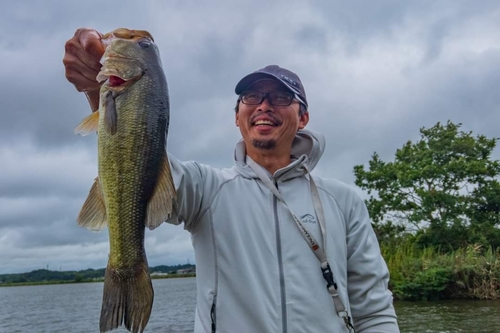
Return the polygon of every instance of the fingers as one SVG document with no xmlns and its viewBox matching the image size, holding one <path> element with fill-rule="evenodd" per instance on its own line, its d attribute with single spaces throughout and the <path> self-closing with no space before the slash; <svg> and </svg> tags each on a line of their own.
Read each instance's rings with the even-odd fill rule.
<svg viewBox="0 0 500 333">
<path fill-rule="evenodd" d="M 80 34 L 81 44 L 83 48 L 87 53 L 86 54 L 90 55 L 89 61 L 96 61 L 100 67 L 99 61 L 102 56 L 104 52 L 104 47 L 101 42 L 102 36 L 97 30 L 80 29 L 76 32 Z"/>
<path fill-rule="evenodd" d="M 75 86 L 78 91 L 89 91 L 97 89 L 101 86 L 96 80 L 97 75 L 99 70 L 91 68 L 82 63 L 78 58 L 72 55 L 66 55 L 64 58 L 65 71 L 66 79 L 70 82 Z"/>
<path fill-rule="evenodd" d="M 104 48 L 101 42 L 101 34 L 95 30 L 83 28 L 77 30 L 72 38 L 66 42 L 63 63 L 65 67 L 65 74 L 68 81 L 75 85 L 77 91 L 89 91 L 98 89 L 100 85 L 95 79 L 101 67 L 99 61 L 104 52 Z"/>
</svg>

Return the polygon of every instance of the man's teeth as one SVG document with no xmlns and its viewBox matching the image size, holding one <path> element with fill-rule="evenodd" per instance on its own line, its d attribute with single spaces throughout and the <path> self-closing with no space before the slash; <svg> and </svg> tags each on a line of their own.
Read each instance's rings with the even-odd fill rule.
<svg viewBox="0 0 500 333">
<path fill-rule="evenodd" d="M 272 125 L 270 126 L 274 125 L 274 123 L 270 121 L 266 120 L 259 120 L 255 122 L 255 125 Z"/>
</svg>

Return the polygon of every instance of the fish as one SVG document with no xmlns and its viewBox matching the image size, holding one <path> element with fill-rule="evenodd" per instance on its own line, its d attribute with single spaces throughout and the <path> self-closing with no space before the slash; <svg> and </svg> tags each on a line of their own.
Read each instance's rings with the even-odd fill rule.
<svg viewBox="0 0 500 333">
<path fill-rule="evenodd" d="M 168 88 L 157 45 L 148 31 L 120 28 L 102 36 L 102 41 L 105 48 L 101 69 L 97 76 L 97 81 L 101 82 L 99 109 L 84 119 L 75 129 L 75 133 L 85 136 L 97 132 L 98 174 L 81 209 L 77 219 L 78 225 L 97 232 L 107 225 L 109 236 L 109 256 L 105 273 L 102 304 L 99 326 L 101 332 L 107 332 L 123 325 L 131 332 L 143 332 L 150 318 L 154 296 L 144 244 L 145 228 L 155 229 L 176 211 L 176 193 L 166 150 L 170 113 Z"/>
</svg>

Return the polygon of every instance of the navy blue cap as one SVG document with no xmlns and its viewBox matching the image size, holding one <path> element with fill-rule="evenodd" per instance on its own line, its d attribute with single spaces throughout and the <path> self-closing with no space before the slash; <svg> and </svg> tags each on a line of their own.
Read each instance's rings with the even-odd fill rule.
<svg viewBox="0 0 500 333">
<path fill-rule="evenodd" d="M 276 65 L 269 65 L 252 73 L 247 75 L 241 79 L 238 83 L 235 88 L 235 93 L 239 95 L 254 83 L 259 80 L 267 78 L 272 78 L 277 80 L 284 84 L 292 93 L 296 94 L 298 100 L 307 108 L 308 106 L 306 95 L 304 88 L 301 82 L 299 77 L 294 73 L 284 68 L 280 67 Z"/>
</svg>

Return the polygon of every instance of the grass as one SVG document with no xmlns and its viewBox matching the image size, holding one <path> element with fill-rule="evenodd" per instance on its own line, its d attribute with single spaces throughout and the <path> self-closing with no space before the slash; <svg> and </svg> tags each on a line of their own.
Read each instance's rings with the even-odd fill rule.
<svg viewBox="0 0 500 333">
<path fill-rule="evenodd" d="M 500 251 L 494 251 L 490 248 L 486 249 L 476 246 L 471 246 L 452 252 L 444 253 L 438 249 L 434 248 L 419 249 L 409 243 L 393 247 L 382 247 L 382 253 L 387 263 L 391 276 L 389 287 L 393 292 L 396 299 L 411 300 L 458 299 L 500 299 Z"/>
</svg>

